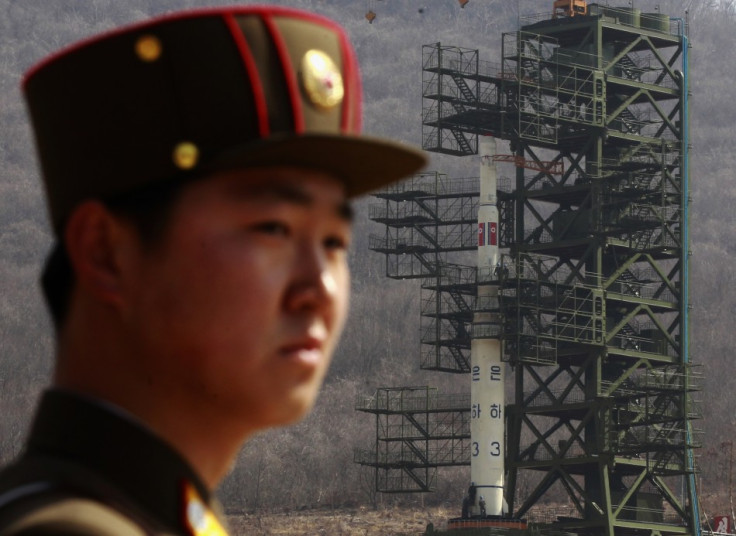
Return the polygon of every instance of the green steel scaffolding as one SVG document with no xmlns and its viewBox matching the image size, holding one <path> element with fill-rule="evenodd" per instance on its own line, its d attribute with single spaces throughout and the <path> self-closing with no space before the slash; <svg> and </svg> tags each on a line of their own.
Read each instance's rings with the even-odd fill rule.
<svg viewBox="0 0 736 536">
<path fill-rule="evenodd" d="M 497 308 L 502 322 L 496 336 L 502 341 L 503 358 L 513 370 L 513 402 L 507 406 L 507 499 L 513 517 L 531 519 L 549 500 L 569 506 L 569 511 L 549 521 L 549 528 L 573 534 L 633 535 L 700 534 L 692 452 L 700 443 L 691 422 L 698 417 L 693 398 L 701 382 L 688 354 L 688 42 L 685 22 L 659 13 L 591 4 L 587 15 L 568 17 L 534 16 L 523 21 L 519 31 L 503 34 L 501 62 L 481 62 L 479 51 L 434 43 L 423 47 L 423 145 L 426 150 L 457 156 L 476 155 L 479 134 L 509 141 L 515 177 L 499 184 L 501 245 L 506 251 L 489 281 L 499 286 Z M 423 367 L 444 371 L 468 372 L 473 307 L 476 286 L 481 277 L 449 255 L 473 249 L 478 193 L 465 181 L 435 178 L 435 189 L 414 184 L 428 181 L 425 175 L 380 195 L 375 220 L 386 224 L 386 235 L 371 247 L 386 254 L 388 276 L 423 278 Z M 366 464 L 386 469 L 377 452 Z M 452 188 L 464 193 L 451 199 Z"/>
</svg>

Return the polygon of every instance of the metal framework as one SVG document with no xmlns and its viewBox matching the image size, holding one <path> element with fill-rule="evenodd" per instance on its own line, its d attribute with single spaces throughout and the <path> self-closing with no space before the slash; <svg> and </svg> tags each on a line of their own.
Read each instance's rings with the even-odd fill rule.
<svg viewBox="0 0 736 536">
<path fill-rule="evenodd" d="M 421 365 L 423 369 L 465 374 L 470 371 L 470 334 L 476 290 L 476 268 L 456 262 L 464 255 L 477 247 L 478 178 L 450 179 L 441 173 L 425 173 L 391 186 L 375 195 L 378 200 L 369 207 L 370 219 L 386 225 L 384 234 L 369 236 L 371 249 L 386 254 L 386 276 L 397 279 L 421 279 Z M 381 388 L 371 397 L 358 400 L 356 410 L 376 415 L 376 442 L 373 450 L 355 450 L 354 462 L 375 468 L 375 484 L 378 491 L 390 493 L 433 491 L 438 467 L 470 464 L 470 395 L 440 395 L 435 389 L 424 388 Z"/>
<path fill-rule="evenodd" d="M 354 453 L 354 462 L 375 467 L 375 481 L 377 491 L 389 493 L 424 492 L 433 490 L 437 479 L 437 467 L 445 466 L 468 465 L 470 426 L 469 419 L 470 395 L 441 395 L 435 390 L 427 387 L 379 388 L 375 395 L 360 399 L 356 405 L 356 410 L 376 414 L 376 444 L 373 450 L 358 449 Z"/>
<path fill-rule="evenodd" d="M 441 173 L 424 173 L 392 186 L 374 195 L 380 201 L 372 203 L 369 209 L 369 218 L 385 225 L 385 234 L 369 236 L 370 249 L 386 254 L 386 276 L 397 279 L 421 279 L 422 335 L 421 368 L 446 372 L 467 373 L 470 369 L 470 327 L 476 290 L 476 267 L 459 264 L 464 252 L 474 251 L 477 246 L 477 219 L 479 188 L 478 178 L 451 179 Z M 510 210 L 512 205 L 507 201 L 503 208 Z"/>
<path fill-rule="evenodd" d="M 692 534 L 698 531 L 697 499 L 694 486 L 692 448 L 698 445 L 690 421 L 696 417 L 691 395 L 697 388 L 687 348 L 687 156 L 687 40 L 684 24 L 659 13 L 642 15 L 638 10 L 591 6 L 589 15 L 558 19 L 529 20 L 518 32 L 504 34 L 501 66 L 480 62 L 477 51 L 434 45 L 424 47 L 424 148 L 448 154 L 474 154 L 479 133 L 509 140 L 517 160 L 538 162 L 537 170 L 517 167 L 514 189 L 508 193 L 515 203 L 500 226 L 514 229 L 509 251 L 498 274 L 504 358 L 515 367 L 514 404 L 507 408 L 508 428 L 509 504 L 516 517 L 529 515 L 545 497 L 566 497 L 574 512 L 557 523 L 569 532 L 604 534 Z M 560 176 L 548 171 L 551 161 L 565 166 Z"/>
<path fill-rule="evenodd" d="M 688 352 L 688 39 L 684 22 L 661 13 L 642 14 L 638 9 L 590 5 L 588 14 L 551 19 L 549 14 L 524 21 L 519 31 L 503 35 L 501 63 L 481 62 L 478 51 L 435 44 L 423 48 L 423 145 L 426 150 L 460 156 L 477 154 L 479 134 L 509 140 L 516 166 L 514 181 L 499 188 L 501 246 L 508 250 L 493 278 L 498 287 L 503 357 L 514 369 L 514 402 L 507 407 L 507 498 L 513 517 L 531 517 L 544 500 L 565 501 L 572 511 L 552 521 L 556 529 L 578 534 L 632 535 L 699 534 L 692 448 L 699 445 L 691 421 L 697 417 L 692 396 L 699 386 Z M 472 268 L 449 264 L 446 254 L 465 250 L 466 239 L 475 242 L 475 215 L 458 209 L 441 189 L 418 189 L 412 184 L 381 196 L 386 213 L 387 236 L 371 247 L 386 254 L 389 277 L 424 277 L 422 313 L 428 329 L 423 338 L 423 367 L 446 371 L 467 372 L 474 289 Z M 475 206 L 470 187 L 461 198 L 468 211 Z"/>
</svg>

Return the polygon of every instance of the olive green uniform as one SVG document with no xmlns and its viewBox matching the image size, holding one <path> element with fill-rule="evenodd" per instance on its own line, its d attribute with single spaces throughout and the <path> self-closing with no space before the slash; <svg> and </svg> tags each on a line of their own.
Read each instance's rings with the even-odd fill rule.
<svg viewBox="0 0 736 536">
<path fill-rule="evenodd" d="M 17 462 L 0 473 L 0 535 L 94 535 L 137 536 L 157 534 L 197 534 L 197 519 L 191 519 L 191 500 L 185 490 L 193 490 L 200 498 L 205 509 L 217 510 L 208 490 L 181 456 L 157 437 L 115 407 L 66 392 L 50 390 L 44 395 L 24 453 Z"/>
</svg>

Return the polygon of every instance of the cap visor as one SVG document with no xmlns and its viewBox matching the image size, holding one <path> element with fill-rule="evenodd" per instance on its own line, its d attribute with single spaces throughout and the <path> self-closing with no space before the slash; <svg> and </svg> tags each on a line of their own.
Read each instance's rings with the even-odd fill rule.
<svg viewBox="0 0 736 536">
<path fill-rule="evenodd" d="M 216 168 L 255 167 L 271 165 L 293 166 L 319 170 L 332 174 L 345 183 L 348 197 L 354 197 L 380 188 L 417 172 L 427 164 L 427 158 L 422 151 L 393 141 L 362 136 L 330 135 L 309 134 L 298 136 L 293 135 L 283 136 L 275 135 L 263 140 L 252 142 L 219 156 L 213 163 Z"/>
</svg>

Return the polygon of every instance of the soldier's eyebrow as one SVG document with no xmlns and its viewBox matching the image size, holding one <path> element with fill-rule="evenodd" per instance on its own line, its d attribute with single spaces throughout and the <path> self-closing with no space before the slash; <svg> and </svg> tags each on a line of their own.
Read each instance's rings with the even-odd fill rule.
<svg viewBox="0 0 736 536">
<path fill-rule="evenodd" d="M 278 201 L 284 201 L 306 207 L 313 206 L 316 202 L 313 195 L 307 190 L 301 187 L 297 184 L 287 183 L 276 181 L 260 181 L 255 183 L 240 183 L 229 192 L 235 197 L 247 200 L 255 197 L 264 200 L 272 199 Z M 350 203 L 347 199 L 343 199 L 340 203 L 336 204 L 334 213 L 339 218 L 348 222 L 352 222 L 354 217 L 354 212 Z"/>
</svg>

